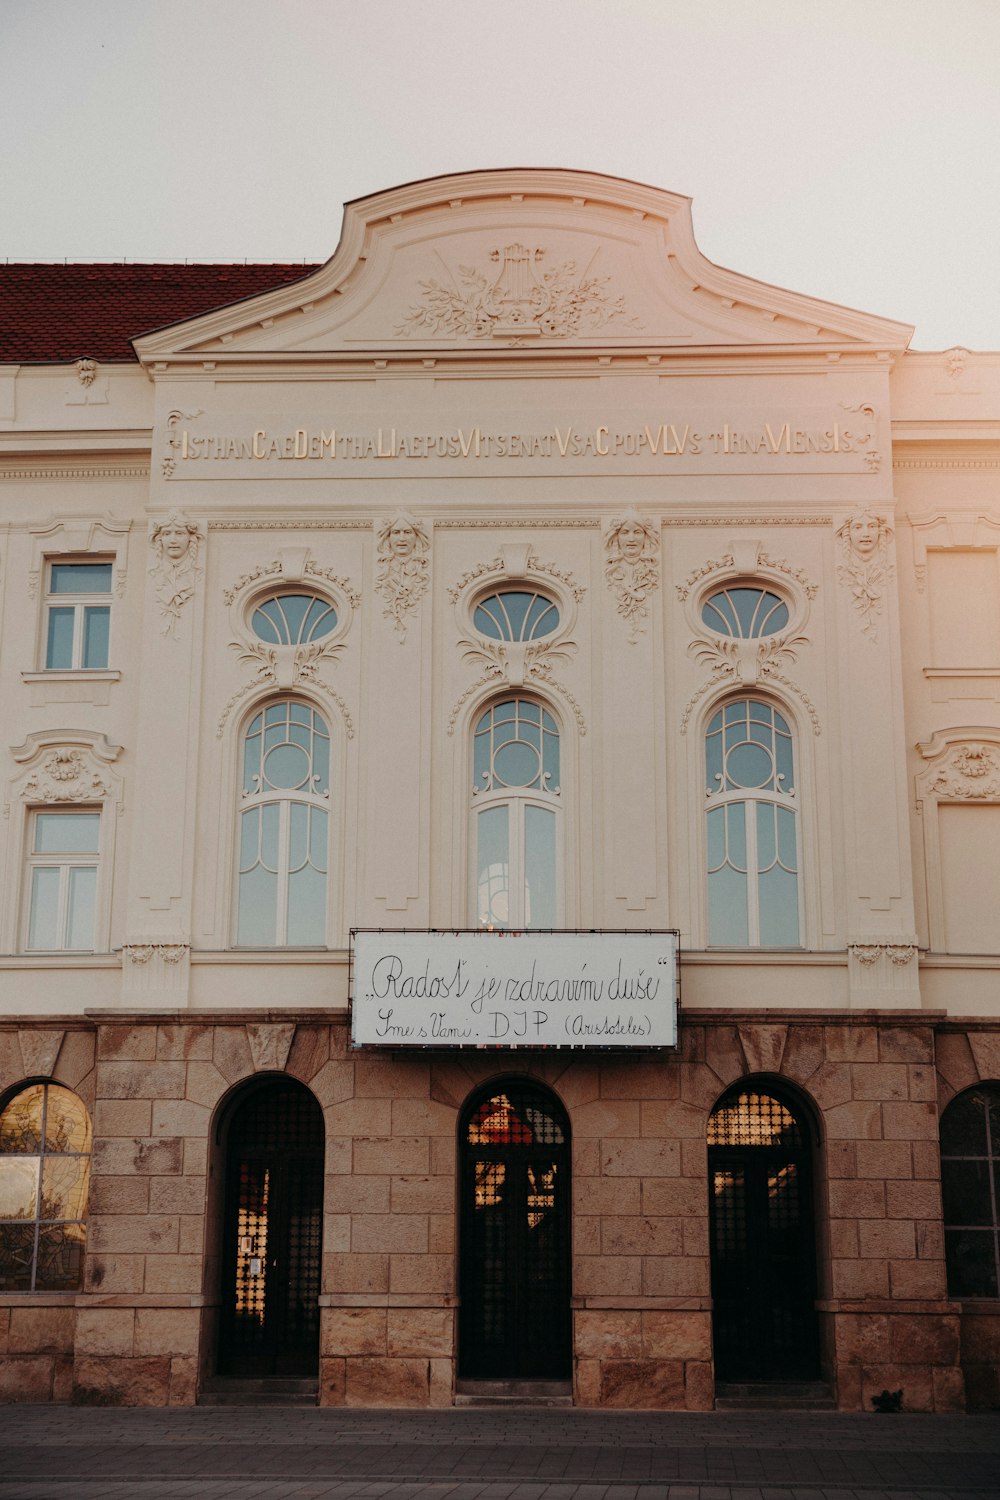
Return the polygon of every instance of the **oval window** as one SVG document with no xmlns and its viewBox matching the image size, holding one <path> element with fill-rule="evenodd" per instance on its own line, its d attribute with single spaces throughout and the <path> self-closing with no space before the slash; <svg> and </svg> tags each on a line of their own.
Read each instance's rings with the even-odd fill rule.
<svg viewBox="0 0 1000 1500">
<path fill-rule="evenodd" d="M 492 639 L 510 642 L 526 642 L 550 635 L 559 628 L 560 619 L 558 607 L 552 599 L 538 591 L 516 590 L 506 590 L 492 593 L 479 601 L 474 610 L 473 617 L 474 627 L 479 633 Z"/>
<path fill-rule="evenodd" d="M 259 640 L 272 645 L 299 645 L 325 638 L 337 627 L 337 616 L 334 607 L 326 600 L 314 594 L 294 593 L 275 594 L 255 607 L 251 620 L 251 628 Z"/>
<path fill-rule="evenodd" d="M 701 609 L 701 621 L 718 634 L 738 639 L 755 639 L 777 633 L 788 625 L 789 611 L 786 603 L 776 593 L 757 587 L 739 586 L 716 591 L 705 600 Z"/>
</svg>

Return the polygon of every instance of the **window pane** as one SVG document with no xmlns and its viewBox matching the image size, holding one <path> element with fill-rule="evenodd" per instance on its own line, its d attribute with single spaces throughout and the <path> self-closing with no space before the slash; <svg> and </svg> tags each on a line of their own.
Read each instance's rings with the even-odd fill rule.
<svg viewBox="0 0 1000 1500">
<path fill-rule="evenodd" d="M 0 1157 L 0 1219 L 32 1219 L 37 1214 L 40 1157 L 11 1155 Z"/>
<path fill-rule="evenodd" d="M 974 1089 L 953 1101 L 947 1108 L 942 1119 L 941 1134 L 941 1151 L 944 1156 L 985 1156 L 987 1152 L 986 1109 L 986 1097 L 980 1089 Z M 1000 1144 L 999 1138 L 995 1143 L 995 1150 Z"/>
<path fill-rule="evenodd" d="M 0 1224 L 0 1290 L 7 1291 L 31 1290 L 36 1228 L 33 1224 Z"/>
<path fill-rule="evenodd" d="M 257 947 L 274 947 L 276 942 L 277 896 L 277 875 L 260 865 L 239 877 L 239 907 L 237 941 L 239 945 Z"/>
<path fill-rule="evenodd" d="M 37 1083 L 21 1091 L 9 1102 L 0 1118 L 0 1152 L 38 1154 L 42 1147 L 45 1086 Z"/>
<path fill-rule="evenodd" d="M 942 1174 L 943 1217 L 946 1224 L 958 1226 L 991 1226 L 994 1221 L 991 1202 L 989 1165 L 987 1161 L 960 1161 L 944 1159 L 941 1164 Z"/>
<path fill-rule="evenodd" d="M 556 824 L 554 812 L 528 804 L 525 808 L 525 873 L 525 925 L 529 927 L 554 927 L 556 923 Z"/>
<path fill-rule="evenodd" d="M 82 1219 L 86 1215 L 89 1177 L 89 1156 L 47 1156 L 43 1161 L 42 1182 L 42 1197 L 38 1217 L 45 1221 L 76 1219 Z"/>
<path fill-rule="evenodd" d="M 99 842 L 100 813 L 36 813 L 35 818 L 35 839 L 34 852 L 41 854 L 55 853 L 64 854 L 93 854 L 98 852 Z"/>
<path fill-rule="evenodd" d="M 760 945 L 770 947 L 798 946 L 799 940 L 797 876 L 776 865 L 769 871 L 759 877 L 759 907 Z"/>
<path fill-rule="evenodd" d="M 47 1085 L 45 1149 L 47 1153 L 79 1152 L 89 1153 L 91 1149 L 91 1126 L 88 1113 L 82 1101 L 70 1091 L 56 1085 Z"/>
<path fill-rule="evenodd" d="M 306 865 L 289 876 L 288 887 L 287 944 L 294 946 L 321 946 L 325 943 L 326 911 L 326 877 L 323 873 Z"/>
<path fill-rule="evenodd" d="M 62 1225 L 40 1226 L 35 1283 L 35 1290 L 55 1290 L 76 1288 L 80 1285 L 85 1237 L 85 1226 L 81 1223 L 67 1223 Z"/>
<path fill-rule="evenodd" d="M 75 611 L 72 607 L 57 607 L 48 609 L 47 640 L 45 665 L 47 669 L 71 669 L 73 665 L 73 638 Z"/>
<path fill-rule="evenodd" d="M 748 943 L 747 876 L 729 866 L 725 866 L 708 877 L 710 942 L 715 945 L 745 947 Z"/>
<path fill-rule="evenodd" d="M 477 816 L 477 841 L 478 922 L 485 926 L 504 927 L 508 925 L 509 899 L 508 808 L 504 806 L 486 810 Z"/>
<path fill-rule="evenodd" d="M 996 1234 L 989 1230 L 946 1230 L 945 1235 L 948 1287 L 950 1295 L 956 1297 L 978 1297 L 995 1298 L 998 1294 L 996 1256 Z"/>
<path fill-rule="evenodd" d="M 60 946 L 58 939 L 58 913 L 60 874 L 59 867 L 37 868 L 32 872 L 29 925 L 27 944 L 28 949 L 54 949 Z"/>
<path fill-rule="evenodd" d="M 69 869 L 69 880 L 66 939 L 66 948 L 88 950 L 94 947 L 96 899 L 97 871 L 95 867 L 77 867 Z"/>
<path fill-rule="evenodd" d="M 79 594 L 105 594 L 111 592 L 112 563 L 98 563 L 52 563 L 50 569 L 50 592 L 56 594 L 68 593 Z"/>
<path fill-rule="evenodd" d="M 84 611 L 83 667 L 87 669 L 102 669 L 108 667 L 110 609 L 106 607 L 87 607 Z"/>
</svg>

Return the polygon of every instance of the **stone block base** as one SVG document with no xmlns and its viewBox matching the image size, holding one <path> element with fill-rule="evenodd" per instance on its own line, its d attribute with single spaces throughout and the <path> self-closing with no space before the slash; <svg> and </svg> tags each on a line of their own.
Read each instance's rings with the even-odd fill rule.
<svg viewBox="0 0 1000 1500">
<path fill-rule="evenodd" d="M 839 1410 L 848 1411 L 873 1411 L 873 1399 L 885 1392 L 902 1392 L 901 1410 L 913 1412 L 953 1412 L 965 1410 L 965 1385 L 960 1359 L 960 1320 L 956 1304 L 949 1303 L 898 1303 L 874 1301 L 863 1306 L 848 1304 L 829 1314 L 828 1337 L 832 1337 L 833 1370 Z"/>
</svg>

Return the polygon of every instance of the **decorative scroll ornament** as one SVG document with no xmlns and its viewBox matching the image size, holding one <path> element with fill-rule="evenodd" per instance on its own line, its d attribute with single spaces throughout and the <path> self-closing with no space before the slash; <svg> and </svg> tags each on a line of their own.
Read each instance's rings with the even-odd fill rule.
<svg viewBox="0 0 1000 1500">
<path fill-rule="evenodd" d="M 202 409 L 183 410 L 175 409 L 168 414 L 165 425 L 167 430 L 166 446 L 169 451 L 163 457 L 161 461 L 162 474 L 166 478 L 172 477 L 176 466 L 177 456 L 181 448 L 181 439 L 176 431 L 180 421 L 193 420 L 202 414 Z"/>
<path fill-rule="evenodd" d="M 850 442 L 852 451 L 864 451 L 866 466 L 870 472 L 879 472 L 882 454 L 874 447 L 877 427 L 877 415 L 875 406 L 866 402 L 853 405 L 841 401 L 840 406 L 849 414 L 854 414 L 858 417 L 859 430 L 844 429 L 843 437 Z"/>
<path fill-rule="evenodd" d="M 947 373 L 955 380 L 963 374 L 971 352 L 962 346 L 955 346 L 944 352 L 943 357 Z"/>
<path fill-rule="evenodd" d="M 652 523 L 643 518 L 631 506 L 623 515 L 612 520 L 605 533 L 604 540 L 606 552 L 605 577 L 607 584 L 616 601 L 617 610 L 629 627 L 629 642 L 635 645 L 648 613 L 648 596 L 658 589 L 660 580 L 659 535 Z"/>
<path fill-rule="evenodd" d="M 405 641 L 408 617 L 415 614 L 429 583 L 429 538 L 424 524 L 403 510 L 381 523 L 378 531 L 376 555 L 379 566 L 374 587 L 384 600 L 383 617 L 390 621 L 401 643 Z"/>
<path fill-rule="evenodd" d="M 88 752 L 80 748 L 60 747 L 53 750 L 43 761 L 40 767 L 25 780 L 21 795 L 26 801 L 45 803 L 73 803 L 105 798 L 111 794 L 110 782 Z"/>
<path fill-rule="evenodd" d="M 198 553 L 205 534 L 180 511 L 175 511 L 163 521 L 155 524 L 150 535 L 150 544 L 155 558 L 149 570 L 163 623 L 162 634 L 176 639 L 182 609 L 192 598 L 202 571 L 198 566 Z"/>
<path fill-rule="evenodd" d="M 494 279 L 470 266 L 458 266 L 458 282 L 447 286 L 433 279 L 419 282 L 423 305 L 413 307 L 395 332 L 402 337 L 418 332 L 455 337 L 514 337 L 519 343 L 530 337 L 567 338 L 582 333 L 595 333 L 613 321 L 635 328 L 638 320 L 629 316 L 623 296 L 615 297 L 608 289 L 610 277 L 577 276 L 576 263 L 570 259 L 542 273 L 536 269 L 546 252 L 517 242 L 491 252 L 491 259 L 501 267 Z"/>
<path fill-rule="evenodd" d="M 1000 800 L 1000 754 L 995 746 L 979 743 L 966 743 L 952 746 L 946 759 L 925 789 L 945 800 Z"/>
<path fill-rule="evenodd" d="M 75 361 L 74 367 L 81 386 L 88 388 L 94 384 L 97 376 L 97 362 L 91 358 L 80 358 Z"/>
<path fill-rule="evenodd" d="M 352 610 L 360 606 L 361 596 L 348 579 L 306 557 L 307 549 L 284 549 L 280 558 L 260 565 L 244 574 L 222 595 L 226 604 L 237 609 L 233 624 L 237 638 L 228 642 L 239 661 L 253 668 L 253 679 L 235 691 L 224 706 L 217 723 L 217 737 L 221 738 L 232 709 L 255 689 L 270 683 L 283 692 L 307 684 L 321 689 L 337 706 L 343 717 L 347 738 L 354 738 L 354 725 L 342 696 L 319 674 L 324 663 L 336 663 L 346 646 L 343 636 L 349 626 Z M 340 623 L 335 636 L 297 642 L 269 643 L 256 637 L 241 617 L 240 595 L 258 594 L 253 585 L 273 577 L 292 585 L 306 577 L 322 578 L 335 586 L 336 610 Z"/>
<path fill-rule="evenodd" d="M 463 693 L 454 706 L 448 721 L 447 732 L 453 734 L 461 708 L 478 689 L 502 683 L 516 689 L 527 683 L 544 684 L 562 696 L 571 708 L 581 736 L 588 730 L 582 710 L 573 693 L 553 675 L 557 664 L 571 661 L 578 649 L 576 642 L 565 637 L 572 627 L 571 620 L 565 620 L 560 628 L 562 634 L 535 640 L 498 640 L 485 636 L 460 639 L 457 644 L 463 651 L 463 659 L 482 668 L 482 673 Z M 580 603 L 586 591 L 570 571 L 542 561 L 524 544 L 505 544 L 500 555 L 467 571 L 448 592 L 453 602 L 459 604 L 471 585 L 484 578 L 522 579 L 539 575 L 555 579 L 575 603 Z"/>
<path fill-rule="evenodd" d="M 866 509 L 843 523 L 836 533 L 841 545 L 841 560 L 837 568 L 838 580 L 850 590 L 854 607 L 861 618 L 864 632 L 874 644 L 877 640 L 876 618 L 883 612 L 885 590 L 894 577 L 894 570 L 888 554 L 888 544 L 893 532 L 884 519 Z"/>
</svg>

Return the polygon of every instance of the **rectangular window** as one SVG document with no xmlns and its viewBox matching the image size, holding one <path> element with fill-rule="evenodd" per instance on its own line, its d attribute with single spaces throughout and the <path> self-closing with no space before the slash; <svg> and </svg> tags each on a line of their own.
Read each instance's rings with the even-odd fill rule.
<svg viewBox="0 0 1000 1500">
<path fill-rule="evenodd" d="M 94 945 L 101 813 L 95 808 L 32 812 L 28 864 L 27 926 L 26 947 L 28 951 L 93 951 Z"/>
<path fill-rule="evenodd" d="M 48 566 L 48 587 L 46 599 L 45 646 L 45 669 L 52 670 L 107 669 L 109 662 L 110 609 L 113 564 L 109 561 L 89 560 L 73 562 L 50 562 Z"/>
</svg>

